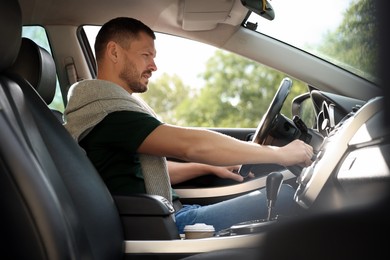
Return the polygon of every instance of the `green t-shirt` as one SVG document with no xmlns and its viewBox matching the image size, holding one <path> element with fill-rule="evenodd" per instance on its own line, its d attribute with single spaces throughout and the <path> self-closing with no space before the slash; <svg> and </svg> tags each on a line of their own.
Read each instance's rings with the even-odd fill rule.
<svg viewBox="0 0 390 260">
<path fill-rule="evenodd" d="M 109 114 L 98 124 L 81 140 L 79 144 L 86 152 L 89 158 L 103 179 L 111 193 L 124 195 L 138 193 L 146 193 L 146 191 L 137 149 L 144 140 L 152 131 L 163 123 L 151 115 L 143 113 L 130 111 L 117 111 Z M 172 190 L 173 200 L 179 198 Z"/>
</svg>

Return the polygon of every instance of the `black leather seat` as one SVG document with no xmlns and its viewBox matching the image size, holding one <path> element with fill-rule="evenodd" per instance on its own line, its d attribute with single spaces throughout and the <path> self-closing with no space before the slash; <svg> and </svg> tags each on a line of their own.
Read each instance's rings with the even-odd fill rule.
<svg viewBox="0 0 390 260">
<path fill-rule="evenodd" d="M 0 204 L 1 256 L 9 259 L 123 259 L 123 243 L 124 239 L 121 222 L 116 206 L 106 187 L 85 155 L 58 121 L 42 99 L 25 79 L 8 71 L 16 59 L 21 45 L 21 12 L 17 1 L 5 0 L 0 5 L 0 75 Z"/>
<path fill-rule="evenodd" d="M 56 90 L 56 67 L 53 59 L 50 53 L 46 50 L 38 45 L 30 39 L 26 38 L 22 38 L 21 45 L 18 56 L 12 66 L 6 71 L 19 75 L 32 85 L 33 88 L 37 91 L 39 95 L 45 102 L 48 106 L 53 101 Z M 59 110 L 51 109 L 53 113 L 62 124 L 63 122 L 63 115 Z"/>
<path fill-rule="evenodd" d="M 50 104 L 53 99 L 55 94 L 56 80 L 56 69 L 54 61 L 50 53 L 46 50 L 38 45 L 30 39 L 26 38 L 22 38 L 21 42 L 21 46 L 17 57 L 15 61 L 9 70 L 19 75 L 28 81 L 36 90 L 45 102 L 46 104 Z"/>
</svg>

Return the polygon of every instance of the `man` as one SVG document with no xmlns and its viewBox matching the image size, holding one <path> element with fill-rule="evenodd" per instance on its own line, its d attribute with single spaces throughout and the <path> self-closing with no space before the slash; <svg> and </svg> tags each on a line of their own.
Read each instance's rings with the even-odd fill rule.
<svg viewBox="0 0 390 260">
<path fill-rule="evenodd" d="M 178 197 L 169 186 L 201 175 L 212 173 L 224 178 L 230 178 L 242 182 L 242 177 L 231 171 L 239 164 L 276 163 L 285 166 L 299 164 L 306 166 L 310 165 L 313 152 L 312 147 L 297 139 L 284 147 L 263 146 L 238 140 L 215 132 L 169 125 L 158 120 L 151 109 L 141 100 L 132 94 L 147 92 L 148 80 L 157 69 L 154 59 L 156 55 L 154 43 L 155 37 L 154 32 L 147 26 L 136 19 L 120 17 L 112 20 L 103 25 L 96 38 L 95 49 L 98 71 L 97 80 L 84 80 L 72 86 L 68 96 L 69 101 L 65 113 L 65 126 L 83 148 L 113 194 L 149 193 L 163 196 L 177 205 Z M 197 223 L 204 223 L 215 226 L 216 232 L 242 221 L 265 218 L 267 213 L 265 191 L 261 190 L 251 194 L 208 206 L 187 205 L 177 208 L 175 215 L 178 229 L 181 234 L 185 225 Z M 294 203 L 292 198 L 294 191 L 290 186 L 284 184 L 280 191 L 276 210 L 280 214 L 289 214 Z M 167 162 L 166 157 L 173 158 L 192 163 L 181 163 Z"/>
</svg>

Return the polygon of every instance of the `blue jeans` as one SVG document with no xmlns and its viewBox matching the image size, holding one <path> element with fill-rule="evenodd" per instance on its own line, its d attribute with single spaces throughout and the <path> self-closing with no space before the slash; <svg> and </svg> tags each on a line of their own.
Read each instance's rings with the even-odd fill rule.
<svg viewBox="0 0 390 260">
<path fill-rule="evenodd" d="M 203 223 L 214 226 L 216 232 L 241 222 L 259 219 L 266 219 L 268 211 L 267 206 L 266 189 L 259 189 L 248 194 L 214 204 L 205 206 L 195 205 L 183 205 L 182 209 L 175 213 L 176 223 L 180 234 L 184 233 L 184 229 L 185 225 L 191 225 L 197 223 Z M 295 214 L 299 208 L 293 199 L 295 191 L 291 186 L 282 183 L 273 212 L 274 216 L 278 215 L 282 216 L 290 216 Z"/>
</svg>

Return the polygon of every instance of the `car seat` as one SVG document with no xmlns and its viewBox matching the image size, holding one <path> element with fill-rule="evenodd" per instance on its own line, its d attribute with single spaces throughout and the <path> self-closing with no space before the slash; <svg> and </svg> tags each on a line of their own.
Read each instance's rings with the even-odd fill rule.
<svg viewBox="0 0 390 260">
<path fill-rule="evenodd" d="M 0 202 L 1 256 L 10 259 L 122 259 L 124 250 L 123 245 L 124 237 L 120 218 L 115 204 L 108 190 L 85 155 L 58 121 L 46 104 L 28 82 L 21 77 L 8 71 L 16 59 L 21 45 L 21 12 L 17 1 L 6 0 L 1 2 L 0 15 L 0 84 Z"/>
<path fill-rule="evenodd" d="M 30 83 L 44 101 L 48 105 L 53 101 L 56 90 L 56 67 L 53 59 L 50 53 L 45 49 L 36 44 L 35 42 L 28 38 L 22 38 L 22 41 L 18 56 L 12 66 L 7 70 L 19 75 Z M 63 122 L 62 112 L 52 108 L 53 115 L 54 114 L 60 122 Z"/>
</svg>

